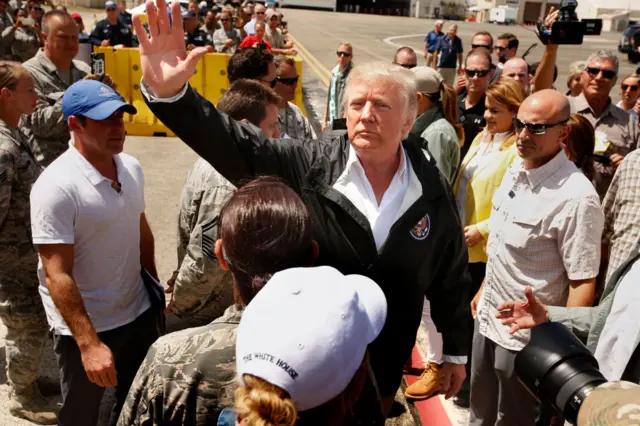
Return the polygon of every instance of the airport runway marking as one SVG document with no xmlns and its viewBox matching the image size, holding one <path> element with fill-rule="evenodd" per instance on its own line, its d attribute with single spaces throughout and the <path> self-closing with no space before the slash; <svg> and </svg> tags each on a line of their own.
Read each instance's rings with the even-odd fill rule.
<svg viewBox="0 0 640 426">
<path fill-rule="evenodd" d="M 304 62 L 306 62 L 319 78 L 326 87 L 330 86 L 331 72 L 312 54 L 311 54 L 307 48 L 290 34 L 287 34 L 295 44 L 294 48 L 298 49 L 298 53 L 302 58 Z"/>
</svg>

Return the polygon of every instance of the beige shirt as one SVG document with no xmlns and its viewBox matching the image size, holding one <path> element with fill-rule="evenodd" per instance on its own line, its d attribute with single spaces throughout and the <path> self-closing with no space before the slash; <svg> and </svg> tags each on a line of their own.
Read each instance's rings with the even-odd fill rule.
<svg viewBox="0 0 640 426">
<path fill-rule="evenodd" d="M 266 27 L 265 38 L 271 45 L 275 49 L 283 49 L 286 41 L 282 32 L 280 28 L 276 28 L 276 30 L 271 30 L 268 24 Z"/>
<path fill-rule="evenodd" d="M 529 340 L 529 332 L 519 332 L 511 336 L 505 326 L 495 317 L 498 305 L 507 301 L 524 299 L 524 289 L 530 285 L 543 303 L 553 306 L 566 306 L 570 281 L 594 278 L 598 274 L 600 257 L 600 242 L 604 220 L 598 196 L 591 183 L 561 150 L 550 162 L 536 169 L 524 170 L 522 158 L 517 158 L 507 171 L 493 198 L 493 209 L 489 220 L 490 234 L 487 247 L 488 259 L 485 284 L 479 304 L 477 317 L 480 333 L 505 348 L 511 350 L 521 350 Z"/>
<path fill-rule="evenodd" d="M 596 152 L 602 153 L 608 156 L 614 153 L 624 156 L 637 148 L 640 135 L 638 131 L 637 123 L 630 114 L 610 102 L 598 118 L 589 105 L 584 94 L 574 97 L 568 97 L 571 107 L 571 112 L 579 114 L 589 120 L 596 132 Z M 596 174 L 594 178 L 596 189 L 601 198 L 605 196 L 615 172 L 615 168 L 610 166 L 604 166 L 600 163 L 595 163 Z"/>
</svg>

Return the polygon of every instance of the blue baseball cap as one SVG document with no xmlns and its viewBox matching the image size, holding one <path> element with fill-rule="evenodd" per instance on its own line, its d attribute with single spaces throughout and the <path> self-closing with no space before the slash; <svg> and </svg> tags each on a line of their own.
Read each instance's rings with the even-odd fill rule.
<svg viewBox="0 0 640 426">
<path fill-rule="evenodd" d="M 64 94 L 62 100 L 62 110 L 65 120 L 70 116 L 82 116 L 99 121 L 104 120 L 120 109 L 132 115 L 138 113 L 135 107 L 123 101 L 120 95 L 111 88 L 103 83 L 95 80 L 80 80 L 69 87 Z"/>
<path fill-rule="evenodd" d="M 117 6 L 115 2 L 111 0 L 109 0 L 104 3 L 105 10 L 112 10 L 117 9 Z"/>
</svg>

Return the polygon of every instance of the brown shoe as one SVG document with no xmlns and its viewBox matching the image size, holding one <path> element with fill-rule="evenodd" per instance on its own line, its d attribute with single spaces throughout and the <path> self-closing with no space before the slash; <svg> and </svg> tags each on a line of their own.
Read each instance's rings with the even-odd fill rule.
<svg viewBox="0 0 640 426">
<path fill-rule="evenodd" d="M 425 365 L 425 370 L 419 379 L 414 383 L 406 388 L 405 393 L 406 398 L 414 400 L 420 400 L 427 399 L 439 393 L 443 371 L 441 366 L 435 363 L 429 363 Z"/>
<path fill-rule="evenodd" d="M 12 416 L 25 419 L 37 424 L 46 425 L 55 425 L 58 423 L 57 418 L 57 408 L 51 403 L 44 398 L 36 388 L 30 395 L 17 395 L 12 391 L 10 392 L 9 407 L 9 411 Z"/>
</svg>

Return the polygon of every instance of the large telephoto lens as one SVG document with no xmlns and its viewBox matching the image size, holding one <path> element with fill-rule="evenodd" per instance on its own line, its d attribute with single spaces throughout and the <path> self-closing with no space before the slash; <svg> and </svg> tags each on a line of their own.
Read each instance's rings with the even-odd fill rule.
<svg viewBox="0 0 640 426">
<path fill-rule="evenodd" d="M 529 391 L 542 403 L 555 410 L 571 423 L 575 424 L 580 407 L 590 392 L 599 385 L 607 381 L 599 371 L 597 361 L 582 342 L 567 328 L 559 323 L 548 322 L 532 329 L 530 343 L 515 357 L 515 370 L 520 380 Z"/>
</svg>

